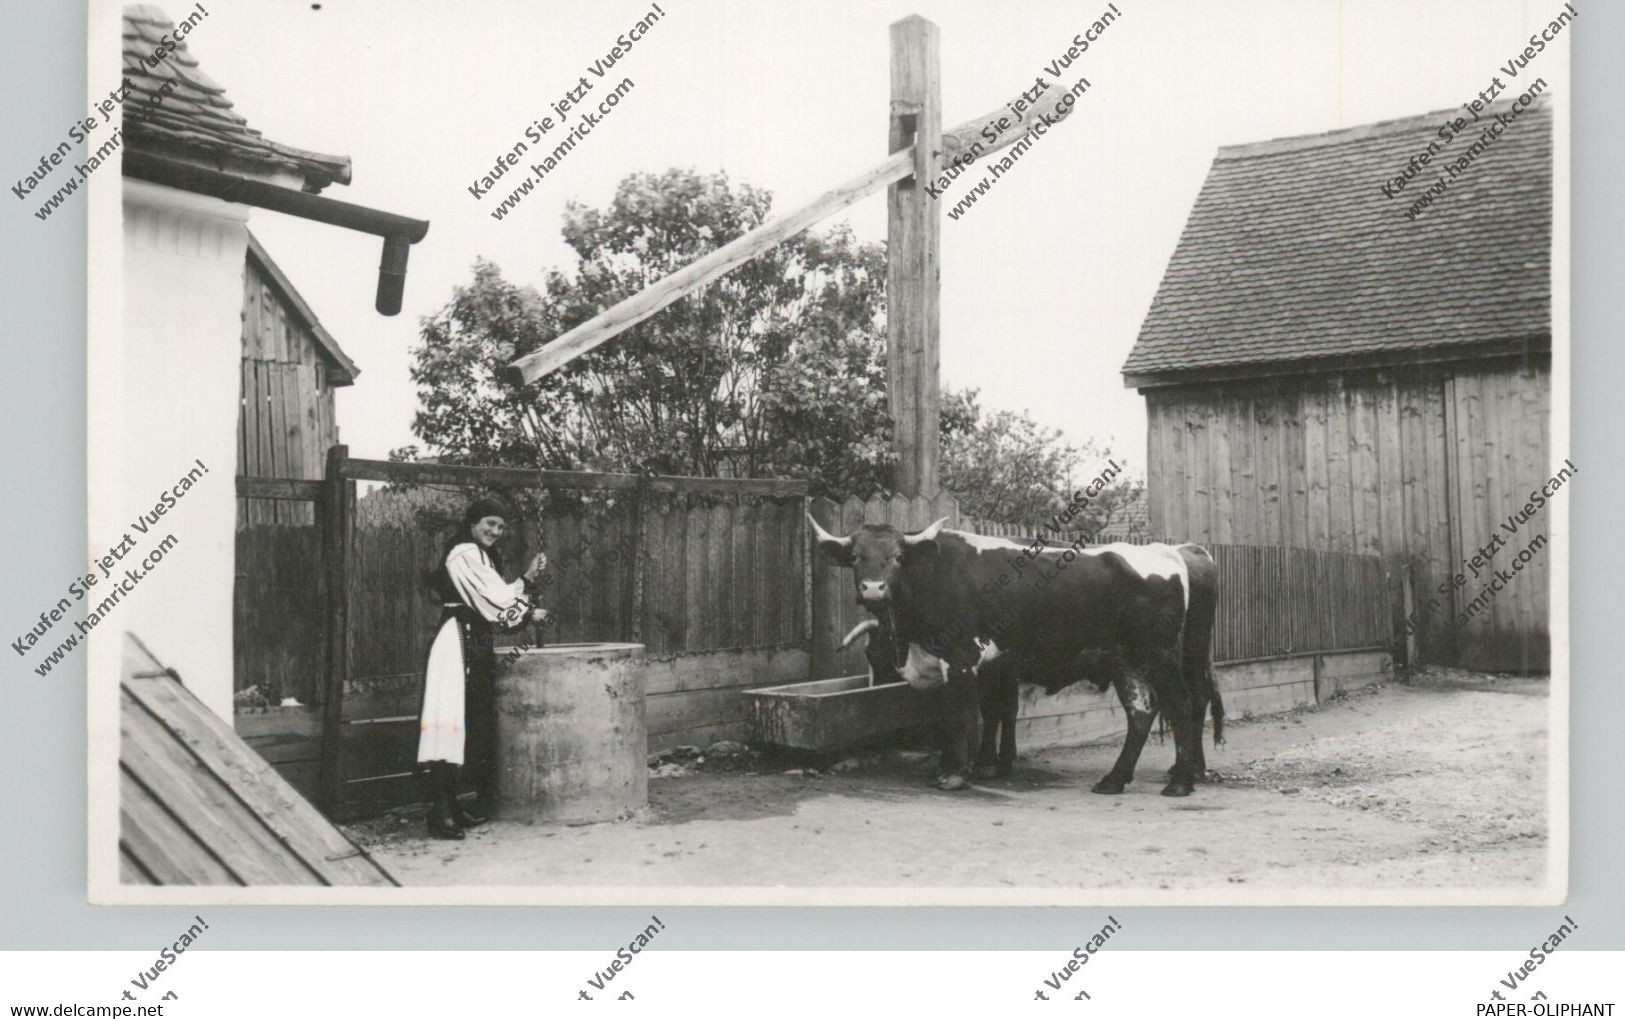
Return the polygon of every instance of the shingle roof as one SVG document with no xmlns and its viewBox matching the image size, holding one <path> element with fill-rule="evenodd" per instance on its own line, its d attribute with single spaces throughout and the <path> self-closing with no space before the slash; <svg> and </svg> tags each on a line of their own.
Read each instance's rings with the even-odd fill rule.
<svg viewBox="0 0 1625 1019">
<path fill-rule="evenodd" d="M 1367 360 L 1451 349 L 1467 352 L 1549 339 L 1552 154 L 1550 110 L 1541 100 L 1523 111 L 1414 222 L 1404 213 L 1483 133 L 1469 129 L 1450 142 L 1392 199 L 1380 189 L 1437 136 L 1439 127 L 1457 109 L 1315 135 L 1226 147 L 1219 149 L 1131 353 L 1122 369 L 1132 385 L 1148 376 L 1173 382 L 1172 372 L 1221 369 L 1276 370 L 1293 361 L 1314 368 L 1314 359 Z"/>
<path fill-rule="evenodd" d="M 222 87 L 200 69 L 183 40 L 175 40 L 175 22 L 154 5 L 125 6 L 123 16 L 123 73 L 133 87 L 124 102 L 126 135 L 131 145 L 159 151 L 180 150 L 219 161 L 240 161 L 261 167 L 291 171 L 304 177 L 307 191 L 317 192 L 331 183 L 349 184 L 351 176 L 350 157 L 310 152 L 268 140 L 251 127 L 226 96 Z M 146 63 L 164 41 L 165 33 L 174 47 L 161 61 Z M 164 84 L 173 80 L 175 89 L 156 106 L 152 105 Z"/>
</svg>

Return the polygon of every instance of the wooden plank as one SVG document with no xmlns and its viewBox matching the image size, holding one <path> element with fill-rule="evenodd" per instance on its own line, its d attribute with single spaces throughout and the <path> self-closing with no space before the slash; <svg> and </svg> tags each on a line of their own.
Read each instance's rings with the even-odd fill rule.
<svg viewBox="0 0 1625 1019">
<path fill-rule="evenodd" d="M 733 592 L 730 588 L 731 578 L 732 522 L 731 505 L 719 502 L 710 506 L 708 512 L 707 580 L 705 601 L 706 627 L 709 637 L 706 647 L 711 648 L 734 646 L 736 631 Z"/>
<path fill-rule="evenodd" d="M 571 329 L 544 346 L 511 362 L 510 375 L 525 384 L 543 377 L 616 336 L 673 303 L 832 214 L 850 206 L 891 183 L 913 174 L 913 149 L 905 149 L 818 196 L 814 200 L 770 220 L 684 268 L 669 275 Z"/>
<path fill-rule="evenodd" d="M 166 726 L 174 738 L 184 745 L 262 819 L 263 823 L 307 864 L 334 884 L 383 884 L 395 882 L 287 785 L 267 762 L 255 755 L 227 726 L 188 691 L 170 679 L 124 679 L 123 686 L 130 696 Z"/>
<path fill-rule="evenodd" d="M 322 807 L 330 811 L 337 809 L 342 781 L 339 754 L 344 686 L 350 679 L 351 599 L 352 559 L 354 555 L 355 483 L 344 478 L 341 469 L 348 453 L 347 446 L 337 445 L 328 450 L 326 470 L 328 488 L 324 508 L 324 563 L 326 567 L 328 620 L 326 678 L 320 703 L 323 710 Z"/>
<path fill-rule="evenodd" d="M 755 553 L 756 530 L 758 521 L 758 508 L 753 502 L 737 502 L 731 507 L 732 517 L 729 539 L 730 589 L 734 627 L 733 639 L 737 646 L 749 646 L 761 643 L 762 636 L 758 618 L 760 607 L 755 596 L 759 565 Z"/>
<path fill-rule="evenodd" d="M 682 649 L 698 649 L 706 646 L 708 620 L 704 607 L 706 599 L 710 596 L 709 585 L 708 561 L 710 546 L 710 518 L 708 506 L 694 503 L 687 508 L 688 538 L 686 553 L 686 585 L 685 636 Z"/>
<path fill-rule="evenodd" d="M 797 645 L 782 644 L 776 645 L 682 653 L 649 657 L 646 662 L 646 697 L 670 696 L 715 689 L 741 689 L 783 684 L 806 679 L 810 658 L 808 651 Z"/>
<path fill-rule="evenodd" d="M 142 866 L 128 850 L 121 845 L 119 854 L 120 874 L 119 883 L 133 885 L 154 885 L 158 883 L 154 877 Z"/>
<path fill-rule="evenodd" d="M 302 365 L 282 365 L 282 392 L 287 468 L 282 477 L 305 478 L 313 476 L 304 458 L 305 429 L 302 403 L 308 368 Z"/>
<path fill-rule="evenodd" d="M 1378 551 L 1385 557 L 1396 585 L 1392 592 L 1394 603 L 1398 603 L 1398 578 L 1409 551 L 1405 521 L 1407 494 L 1403 471 L 1404 458 L 1401 437 L 1398 389 L 1392 377 L 1385 373 L 1376 389 L 1374 410 L 1376 422 L 1375 454 L 1377 462 L 1379 504 L 1379 530 Z"/>
<path fill-rule="evenodd" d="M 269 439 L 271 462 L 270 477 L 292 477 L 289 458 L 289 441 L 290 433 L 286 416 L 284 365 L 268 364 L 263 366 L 267 382 L 267 405 L 269 420 Z"/>
<path fill-rule="evenodd" d="M 1307 471 L 1302 383 L 1277 390 L 1277 409 L 1281 425 L 1282 441 L 1283 485 L 1285 504 L 1283 512 L 1283 528 L 1287 547 L 1302 548 L 1311 547 L 1309 523 L 1310 511 Z"/>
<path fill-rule="evenodd" d="M 1353 520 L 1353 551 L 1362 554 L 1380 554 L 1382 550 L 1382 525 L 1379 506 L 1380 501 L 1378 468 L 1376 392 L 1371 382 L 1363 382 L 1350 388 L 1348 404 L 1350 419 L 1351 468 L 1351 509 Z"/>
<path fill-rule="evenodd" d="M 1164 504 L 1164 520 L 1170 537 L 1176 537 L 1189 533 L 1191 512 L 1186 474 L 1187 455 L 1185 438 L 1186 434 L 1183 400 L 1178 392 L 1170 392 L 1164 398 L 1161 410 L 1162 423 L 1166 433 L 1165 462 L 1171 469 L 1168 473 L 1167 490 L 1168 496 Z"/>
<path fill-rule="evenodd" d="M 319 481 L 283 478 L 258 477 L 238 475 L 235 480 L 237 495 L 247 498 L 316 502 L 322 497 L 323 483 Z"/>
<path fill-rule="evenodd" d="M 256 435 L 259 448 L 259 472 L 265 476 L 280 476 L 275 459 L 275 424 L 272 409 L 272 365 L 268 361 L 255 363 L 256 398 L 258 422 Z M 261 503 L 258 519 L 266 523 L 274 523 L 278 519 L 273 504 Z M 272 342 L 268 336 L 265 342 Z"/>
<path fill-rule="evenodd" d="M 1330 509 L 1328 396 L 1323 386 L 1305 386 L 1302 392 L 1304 443 L 1304 460 L 1306 472 L 1307 526 L 1308 547 L 1327 550 L 1332 546 Z"/>
<path fill-rule="evenodd" d="M 1285 546 L 1282 501 L 1283 487 L 1281 457 L 1282 440 L 1279 423 L 1279 397 L 1274 391 L 1259 391 L 1252 395 L 1252 432 L 1256 455 L 1255 466 L 1258 492 L 1254 527 L 1255 541 L 1263 546 Z"/>
<path fill-rule="evenodd" d="M 1207 442 L 1206 459 L 1209 476 L 1207 495 L 1207 520 L 1200 539 L 1191 534 L 1191 541 L 1237 542 L 1237 517 L 1246 513 L 1243 507 L 1258 499 L 1258 488 L 1251 477 L 1251 437 L 1239 417 L 1251 407 L 1246 397 L 1236 398 L 1216 393 L 1207 407 Z"/>
<path fill-rule="evenodd" d="M 557 337 L 545 346 L 514 361 L 509 370 L 524 382 L 534 381 L 609 340 L 663 308 L 821 220 L 852 205 L 885 186 L 916 174 L 915 146 L 895 151 L 883 162 L 820 195 L 812 201 L 771 220 Z M 1026 135 L 1010 130 L 989 147 L 979 135 L 983 127 L 1008 113 L 1002 108 L 941 133 L 935 168 L 945 167 L 951 159 L 962 156 L 980 142 L 984 156 L 1015 142 Z M 1077 108 L 1075 104 L 1063 110 L 1050 110 L 1049 119 L 1059 122 Z M 925 158 L 938 150 L 924 145 L 919 158 Z"/>
<path fill-rule="evenodd" d="M 1215 487 L 1228 487 L 1230 478 L 1226 477 L 1221 485 L 1214 477 L 1209 447 L 1208 423 L 1213 417 L 1224 414 L 1226 400 L 1222 392 L 1207 398 L 1193 395 L 1187 403 L 1187 427 L 1188 527 L 1179 537 L 1194 541 L 1210 542 L 1214 540 L 1211 532 L 1212 500 Z"/>
<path fill-rule="evenodd" d="M 897 457 L 893 489 L 905 496 L 935 495 L 938 489 L 940 386 L 940 202 L 922 186 L 935 175 L 936 155 L 941 149 L 940 38 L 936 25 L 916 14 L 891 24 L 889 151 L 911 153 L 914 175 L 894 181 L 888 191 L 887 280 L 888 394 Z"/>
<path fill-rule="evenodd" d="M 197 842 L 208 847 L 245 885 L 319 884 L 318 874 L 284 846 L 219 778 L 172 738 L 160 720 L 150 716 L 125 693 L 121 696 L 120 761 L 122 767 L 160 797 L 172 814 L 183 822 Z"/>
<path fill-rule="evenodd" d="M 811 679 L 821 679 L 833 676 L 834 661 L 841 634 L 835 633 L 839 620 L 839 608 L 835 600 L 839 577 L 835 566 L 814 547 L 812 527 L 808 526 L 806 539 L 811 597 L 810 639 L 812 652 Z M 808 512 L 825 531 L 838 534 L 839 506 L 829 499 L 821 497 L 808 501 Z"/>
<path fill-rule="evenodd" d="M 173 817 L 153 795 L 128 770 L 120 769 L 120 850 L 135 861 L 158 885 L 240 885 L 245 884 Z"/>
<path fill-rule="evenodd" d="M 539 483 L 545 487 L 589 491 L 631 491 L 646 483 L 649 491 L 772 496 L 797 496 L 806 494 L 808 483 L 805 479 L 702 478 L 679 476 L 645 476 L 624 474 L 486 467 L 381 461 L 358 458 L 346 458 L 340 470 L 346 479 L 383 481 L 406 485 L 435 485 L 477 488 L 533 488 Z"/>
<path fill-rule="evenodd" d="M 1231 413 L 1233 424 L 1230 434 L 1231 485 L 1238 496 L 1230 505 L 1232 540 L 1237 543 L 1255 544 L 1260 540 L 1258 534 L 1259 504 L 1261 497 L 1259 482 L 1259 453 L 1252 402 L 1248 396 L 1242 395 L 1233 401 Z"/>
<path fill-rule="evenodd" d="M 1352 485 L 1352 471 L 1350 451 L 1349 395 L 1341 377 L 1331 376 L 1326 380 L 1327 420 L 1327 464 L 1329 541 L 1328 548 L 1342 552 L 1354 552 Z"/>
<path fill-rule="evenodd" d="M 1164 506 L 1167 496 L 1163 482 L 1167 470 L 1163 447 L 1163 432 L 1160 421 L 1160 398 L 1157 390 L 1145 393 L 1147 424 L 1146 448 L 1147 474 L 1146 492 L 1148 525 L 1154 534 L 1168 534 L 1164 521 L 1165 511 Z"/>
</svg>

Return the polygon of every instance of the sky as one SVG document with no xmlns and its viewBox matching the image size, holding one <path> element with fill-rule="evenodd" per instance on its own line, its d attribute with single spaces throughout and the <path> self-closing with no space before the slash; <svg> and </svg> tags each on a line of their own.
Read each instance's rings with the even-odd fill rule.
<svg viewBox="0 0 1625 1019">
<path fill-rule="evenodd" d="M 403 313 L 387 319 L 371 309 L 380 247 L 377 238 L 255 209 L 249 225 L 363 373 L 337 400 L 341 437 L 356 456 L 377 457 L 408 442 L 416 395 L 407 373 L 420 317 L 440 309 L 480 256 L 497 262 L 511 281 L 539 284 L 546 270 L 574 265 L 558 231 L 566 201 L 604 206 L 625 174 L 686 166 L 771 189 L 782 212 L 886 158 L 889 23 L 916 12 L 940 26 L 944 126 L 986 113 L 1026 88 L 1108 5 L 1104 2 L 658 0 L 666 15 L 615 65 L 636 87 L 504 221 L 466 189 L 542 115 L 651 8 L 648 0 L 558 2 L 207 2 L 210 16 L 186 42 L 252 126 L 280 143 L 353 158 L 354 181 L 326 195 L 432 222 L 426 239 L 412 248 Z M 1076 109 L 961 218 L 942 222 L 941 371 L 945 385 L 980 387 L 984 408 L 1022 410 L 1074 440 L 1109 444 L 1134 475 L 1144 471 L 1144 400 L 1123 385 L 1120 372 L 1218 146 L 1325 131 L 1459 106 L 1559 10 L 1561 2 L 1245 2 L 1116 0 L 1120 17 L 1070 70 L 1092 83 Z M 883 192 L 840 214 L 863 240 L 885 239 Z"/>
</svg>

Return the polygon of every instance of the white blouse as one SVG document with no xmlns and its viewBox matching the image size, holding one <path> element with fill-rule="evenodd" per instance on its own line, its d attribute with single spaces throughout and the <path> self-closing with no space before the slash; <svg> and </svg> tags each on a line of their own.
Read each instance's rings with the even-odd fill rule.
<svg viewBox="0 0 1625 1019">
<path fill-rule="evenodd" d="M 476 543 L 468 542 L 456 546 L 449 552 L 446 562 L 447 572 L 465 604 L 479 612 L 486 620 L 510 629 L 523 624 L 529 618 L 531 606 L 525 596 L 525 585 L 522 579 L 506 583 L 495 569 L 484 549 Z"/>
</svg>

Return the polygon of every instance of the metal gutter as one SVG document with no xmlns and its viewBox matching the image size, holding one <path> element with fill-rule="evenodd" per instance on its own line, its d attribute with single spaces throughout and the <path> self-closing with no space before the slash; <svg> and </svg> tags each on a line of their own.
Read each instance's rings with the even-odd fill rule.
<svg viewBox="0 0 1625 1019">
<path fill-rule="evenodd" d="M 380 236 L 384 239 L 375 303 L 378 312 L 391 317 L 401 310 L 409 247 L 425 237 L 429 223 L 192 164 L 133 150 L 124 151 L 123 171 L 126 176 L 246 205 L 269 209 L 298 217 Z"/>
</svg>

